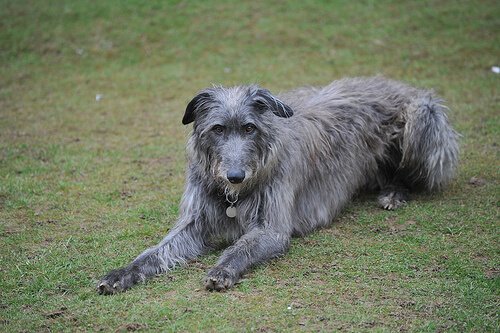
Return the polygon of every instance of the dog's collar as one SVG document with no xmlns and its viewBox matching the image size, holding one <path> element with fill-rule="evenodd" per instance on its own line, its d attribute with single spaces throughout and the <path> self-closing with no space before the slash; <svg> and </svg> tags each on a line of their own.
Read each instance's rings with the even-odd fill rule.
<svg viewBox="0 0 500 333">
<path fill-rule="evenodd" d="M 230 203 L 229 204 L 229 207 L 226 208 L 226 214 L 229 218 L 233 218 L 236 217 L 237 213 L 237 209 L 235 205 L 235 204 L 238 200 L 238 194 L 236 194 L 233 196 L 227 192 L 226 193 L 226 202 Z"/>
</svg>

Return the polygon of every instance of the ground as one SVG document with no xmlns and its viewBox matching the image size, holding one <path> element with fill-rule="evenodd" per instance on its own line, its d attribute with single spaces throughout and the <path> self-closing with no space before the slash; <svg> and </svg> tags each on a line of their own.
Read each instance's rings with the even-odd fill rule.
<svg viewBox="0 0 500 333">
<path fill-rule="evenodd" d="M 497 1 L 252 1 L 99 1 L 0 1 L 0 330 L 5 332 L 42 331 L 399 331 L 419 332 L 434 331 L 499 331 L 499 228 L 498 143 L 500 129 L 498 113 L 500 76 L 490 69 L 499 63 L 500 6 Z M 294 239 L 288 255 L 252 270 L 231 292 L 213 294 L 204 290 L 201 283 L 207 270 L 215 263 L 218 253 L 213 253 L 186 267 L 156 278 L 125 293 L 108 297 L 99 296 L 94 289 L 97 279 L 111 269 L 126 264 L 146 247 L 156 244 L 175 222 L 184 180 L 186 138 L 190 129 L 181 125 L 184 108 L 197 91 L 211 84 L 258 83 L 276 93 L 301 85 L 322 85 L 341 77 L 379 74 L 437 91 L 450 107 L 449 118 L 462 136 L 460 169 L 451 186 L 441 193 L 416 196 L 398 211 L 379 210 L 375 195 L 362 194 L 327 228 L 301 239 Z"/>
</svg>

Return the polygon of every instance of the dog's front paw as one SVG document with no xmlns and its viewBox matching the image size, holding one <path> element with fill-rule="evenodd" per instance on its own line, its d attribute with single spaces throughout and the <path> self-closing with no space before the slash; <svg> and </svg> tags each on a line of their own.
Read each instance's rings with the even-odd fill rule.
<svg viewBox="0 0 500 333">
<path fill-rule="evenodd" d="M 144 276 L 135 268 L 126 267 L 111 271 L 100 280 L 97 285 L 97 290 L 99 294 L 104 295 L 109 295 L 124 291 L 128 289 L 134 285 L 144 280 Z"/>
<path fill-rule="evenodd" d="M 220 291 L 224 291 L 232 287 L 236 283 L 237 283 L 239 278 L 234 270 L 226 267 L 221 266 L 217 266 L 210 270 L 207 275 L 204 282 L 206 289 L 211 291 L 213 290 Z"/>
</svg>

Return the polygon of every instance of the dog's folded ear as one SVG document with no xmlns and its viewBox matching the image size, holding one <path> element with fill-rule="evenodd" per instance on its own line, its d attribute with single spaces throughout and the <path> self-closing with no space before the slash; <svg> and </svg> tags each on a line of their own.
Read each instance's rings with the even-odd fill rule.
<svg viewBox="0 0 500 333">
<path fill-rule="evenodd" d="M 272 94 L 269 90 L 265 89 L 258 89 L 255 95 L 252 103 L 254 107 L 261 111 L 271 110 L 275 115 L 280 117 L 287 118 L 293 116 L 293 111 L 290 107 L 274 96 Z"/>
<path fill-rule="evenodd" d="M 211 97 L 211 95 L 207 92 L 202 92 L 193 98 L 188 104 L 186 108 L 185 113 L 182 120 L 182 124 L 186 125 L 194 121 L 197 113 L 204 109 L 204 106 L 210 101 Z"/>
</svg>

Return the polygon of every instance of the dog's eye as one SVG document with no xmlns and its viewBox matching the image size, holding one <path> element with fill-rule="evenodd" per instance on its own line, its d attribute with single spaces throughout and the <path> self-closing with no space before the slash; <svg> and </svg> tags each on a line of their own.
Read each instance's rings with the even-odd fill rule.
<svg viewBox="0 0 500 333">
<path fill-rule="evenodd" d="M 256 129 L 256 126 L 252 124 L 246 124 L 244 127 L 245 133 L 249 134 L 253 133 Z"/>
<path fill-rule="evenodd" d="M 219 134 L 223 134 L 224 130 L 224 126 L 220 125 L 214 125 L 212 129 L 214 133 Z"/>
</svg>

